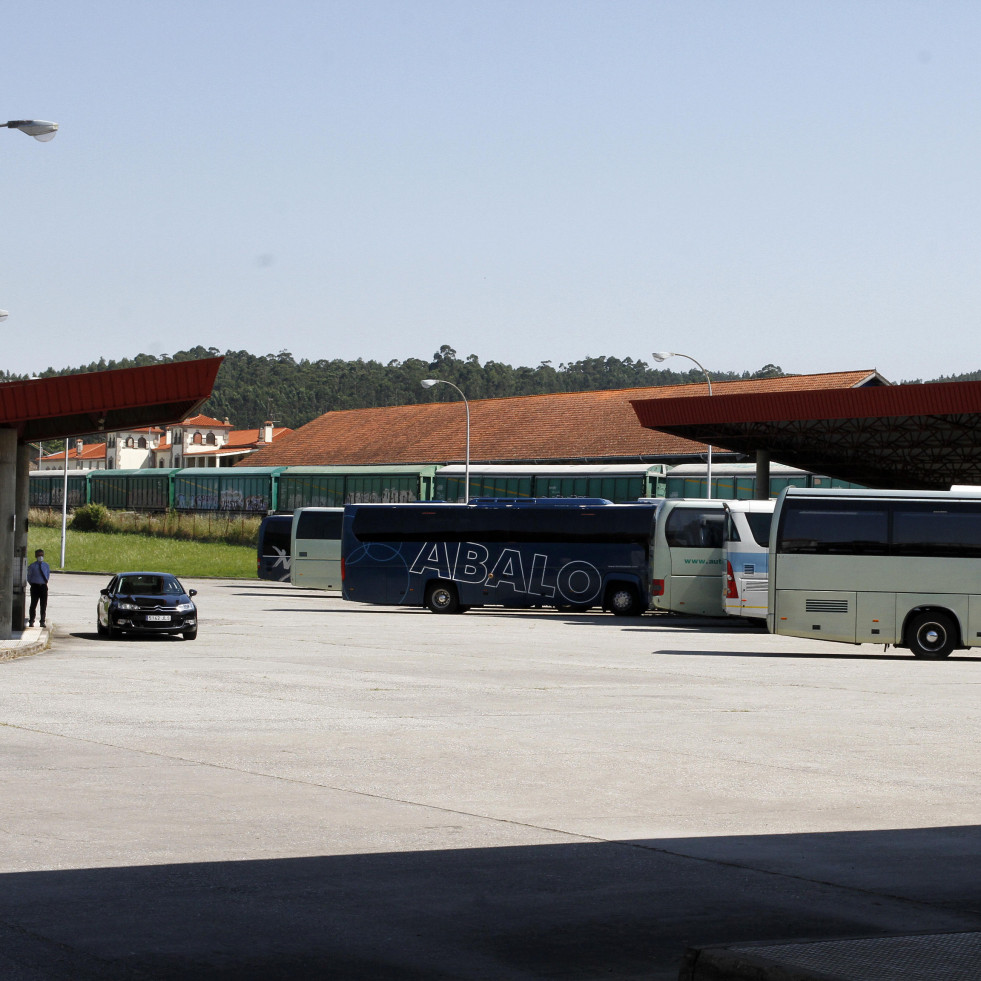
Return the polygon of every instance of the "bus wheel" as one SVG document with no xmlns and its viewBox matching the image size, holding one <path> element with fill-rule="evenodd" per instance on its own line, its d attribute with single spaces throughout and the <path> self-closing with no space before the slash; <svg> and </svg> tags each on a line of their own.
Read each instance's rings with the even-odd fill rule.
<svg viewBox="0 0 981 981">
<path fill-rule="evenodd" d="M 459 602 L 456 590 L 451 584 L 440 582 L 434 582 L 427 587 L 425 598 L 425 605 L 433 613 L 453 613 L 459 611 Z"/>
<path fill-rule="evenodd" d="M 907 628 L 907 645 L 915 657 L 929 659 L 938 659 L 947 657 L 955 647 L 958 639 L 957 624 L 947 613 L 924 612 L 917 615 L 911 620 Z"/>
<path fill-rule="evenodd" d="M 607 604 L 615 616 L 635 616 L 641 612 L 641 605 L 636 591 L 631 585 L 611 587 Z"/>
</svg>

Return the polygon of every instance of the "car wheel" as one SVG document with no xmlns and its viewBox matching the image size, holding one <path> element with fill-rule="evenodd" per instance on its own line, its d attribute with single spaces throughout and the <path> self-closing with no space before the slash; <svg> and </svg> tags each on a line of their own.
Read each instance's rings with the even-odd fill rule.
<svg viewBox="0 0 981 981">
<path fill-rule="evenodd" d="M 945 613 L 924 612 L 917 615 L 909 622 L 906 633 L 907 645 L 915 657 L 927 659 L 939 659 L 947 657 L 959 642 L 958 626 L 951 616 Z"/>
<path fill-rule="evenodd" d="M 197 627 L 189 629 L 182 632 L 183 639 L 188 641 L 196 639 L 197 635 Z"/>
<path fill-rule="evenodd" d="M 425 598 L 425 605 L 433 613 L 453 613 L 458 611 L 459 607 L 458 595 L 454 586 L 450 583 L 434 582 L 427 587 Z"/>
<path fill-rule="evenodd" d="M 641 605 L 636 590 L 631 586 L 616 586 L 611 589 L 608 600 L 608 605 L 615 616 L 635 616 L 641 612 Z"/>
</svg>

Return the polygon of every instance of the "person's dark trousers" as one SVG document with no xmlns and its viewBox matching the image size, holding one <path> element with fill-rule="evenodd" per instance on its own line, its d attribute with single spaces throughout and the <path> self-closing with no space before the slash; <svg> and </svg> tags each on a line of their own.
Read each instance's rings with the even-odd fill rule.
<svg viewBox="0 0 981 981">
<path fill-rule="evenodd" d="M 47 584 L 32 584 L 30 586 L 30 595 L 29 624 L 33 627 L 35 620 L 35 614 L 39 603 L 40 605 L 40 625 L 45 625 L 48 590 Z"/>
</svg>

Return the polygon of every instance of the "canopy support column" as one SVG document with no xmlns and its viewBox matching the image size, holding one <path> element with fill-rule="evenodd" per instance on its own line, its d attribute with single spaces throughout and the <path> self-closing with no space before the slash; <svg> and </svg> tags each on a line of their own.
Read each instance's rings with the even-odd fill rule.
<svg viewBox="0 0 981 981">
<path fill-rule="evenodd" d="M 19 625 L 13 622 L 13 602 L 15 571 L 16 478 L 18 452 L 17 430 L 10 428 L 0 428 L 0 639 L 12 639 L 14 626 L 21 630 L 23 620 Z"/>
<path fill-rule="evenodd" d="M 756 466 L 755 499 L 764 500 L 769 500 L 770 474 L 770 456 L 768 452 L 760 449 L 756 451 Z"/>
<path fill-rule="evenodd" d="M 14 571 L 12 605 L 12 628 L 16 631 L 22 630 L 26 619 L 26 576 L 28 561 L 28 520 L 30 489 L 29 485 L 30 463 L 30 445 L 22 442 L 17 447 L 16 481 L 15 533 L 14 538 Z"/>
</svg>

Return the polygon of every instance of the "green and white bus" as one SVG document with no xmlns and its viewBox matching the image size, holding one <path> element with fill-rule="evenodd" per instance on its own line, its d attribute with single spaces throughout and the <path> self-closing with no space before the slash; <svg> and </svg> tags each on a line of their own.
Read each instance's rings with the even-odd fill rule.
<svg viewBox="0 0 981 981">
<path fill-rule="evenodd" d="M 788 487 L 777 500 L 769 545 L 769 598 L 768 627 L 772 633 L 856 644 L 875 643 L 907 648 L 918 658 L 939 658 L 976 645 L 981 633 L 981 489 L 934 491 L 821 490 Z"/>
<path fill-rule="evenodd" d="M 673 499 L 660 502 L 657 507 L 651 552 L 650 609 L 705 616 L 724 617 L 723 594 L 723 534 L 725 515 L 723 500 L 701 499 Z"/>
</svg>

